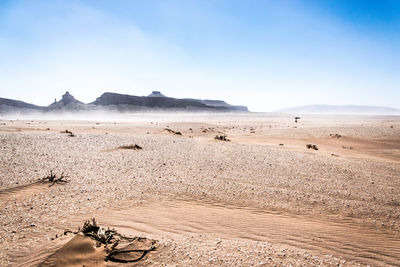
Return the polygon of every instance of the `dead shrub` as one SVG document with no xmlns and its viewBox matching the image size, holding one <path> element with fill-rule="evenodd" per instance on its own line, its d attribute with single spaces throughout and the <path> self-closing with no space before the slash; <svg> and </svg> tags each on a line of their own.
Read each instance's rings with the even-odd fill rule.
<svg viewBox="0 0 400 267">
<path fill-rule="evenodd" d="M 214 138 L 214 139 L 222 141 L 230 141 L 230 139 L 228 139 L 226 134 L 222 134 L 224 135 L 216 135 Z"/>
<path fill-rule="evenodd" d="M 306 145 L 307 149 L 319 150 L 319 149 L 316 145 L 312 144 L 308 144 Z"/>
</svg>

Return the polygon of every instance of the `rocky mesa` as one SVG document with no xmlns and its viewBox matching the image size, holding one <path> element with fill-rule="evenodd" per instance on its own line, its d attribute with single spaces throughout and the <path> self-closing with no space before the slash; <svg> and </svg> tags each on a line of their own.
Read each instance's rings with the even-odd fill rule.
<svg viewBox="0 0 400 267">
<path fill-rule="evenodd" d="M 67 91 L 59 101 L 55 101 L 51 104 L 47 106 L 39 106 L 17 100 L 0 98 L 0 113 L 17 113 L 40 112 L 61 112 L 65 111 L 72 112 L 95 110 L 103 110 L 124 112 L 147 111 L 206 111 L 229 112 L 233 111 L 248 112 L 247 106 L 237 106 L 228 104 L 224 101 L 218 100 L 183 99 L 168 97 L 157 91 L 153 91 L 149 96 L 139 96 L 106 92 L 104 93 L 93 102 L 86 104 L 76 99 Z"/>
</svg>

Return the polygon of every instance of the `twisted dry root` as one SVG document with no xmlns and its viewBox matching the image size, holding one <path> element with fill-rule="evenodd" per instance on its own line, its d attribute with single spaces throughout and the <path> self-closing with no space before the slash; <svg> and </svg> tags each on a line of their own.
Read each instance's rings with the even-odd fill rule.
<svg viewBox="0 0 400 267">
<path fill-rule="evenodd" d="M 144 249 L 130 250 L 115 250 L 109 253 L 106 257 L 106 261 L 110 261 L 122 263 L 126 263 L 135 262 L 139 261 L 145 257 L 148 252 L 156 250 L 154 246 L 152 246 L 148 249 Z M 128 253 L 130 252 L 142 252 L 142 254 L 139 258 L 131 260 L 127 260 L 115 258 L 116 255 L 124 253 Z"/>
<path fill-rule="evenodd" d="M 156 241 L 151 242 L 150 248 L 146 249 L 129 249 L 125 250 L 116 248 L 120 242 L 120 241 L 124 240 L 130 242 L 147 240 L 145 238 L 135 237 L 128 237 L 123 235 L 119 233 L 113 229 L 105 229 L 98 226 L 94 217 L 90 220 L 86 220 L 81 230 L 77 232 L 73 232 L 69 230 L 65 230 L 63 234 L 72 233 L 77 234 L 81 232 L 85 235 L 97 241 L 99 245 L 104 244 L 108 254 L 104 260 L 121 263 L 128 263 L 140 261 L 142 259 L 150 252 L 156 249 L 155 245 Z M 142 253 L 140 257 L 131 260 L 127 259 L 121 259 L 116 257 L 117 255 L 132 252 Z"/>
</svg>

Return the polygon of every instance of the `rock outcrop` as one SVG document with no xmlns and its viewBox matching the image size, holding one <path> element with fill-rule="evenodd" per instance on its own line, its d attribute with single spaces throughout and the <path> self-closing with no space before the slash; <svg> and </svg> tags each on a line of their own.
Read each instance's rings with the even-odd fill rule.
<svg viewBox="0 0 400 267">
<path fill-rule="evenodd" d="M 149 95 L 147 96 L 150 97 L 167 97 L 161 93 L 162 92 L 156 91 L 151 91 L 153 92 Z"/>
<path fill-rule="evenodd" d="M 215 107 L 223 107 L 227 108 L 232 111 L 239 111 L 248 112 L 248 108 L 246 106 L 232 105 L 229 104 L 224 101 L 220 100 L 211 100 L 189 99 L 189 98 L 185 100 L 189 100 L 199 102 L 208 106 Z"/>
<path fill-rule="evenodd" d="M 62 97 L 61 100 L 53 103 L 47 107 L 46 106 L 46 110 L 52 111 L 53 110 L 67 110 L 71 111 L 78 110 L 87 109 L 87 105 L 82 102 L 81 102 L 76 99 L 67 91 Z"/>
</svg>

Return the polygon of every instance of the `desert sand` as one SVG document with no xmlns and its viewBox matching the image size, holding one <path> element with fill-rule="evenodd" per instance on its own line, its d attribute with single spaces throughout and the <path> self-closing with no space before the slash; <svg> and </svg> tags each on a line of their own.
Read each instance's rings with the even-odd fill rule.
<svg viewBox="0 0 400 267">
<path fill-rule="evenodd" d="M 400 264 L 400 129 L 400 116 L 330 116 L 304 115 L 295 123 L 294 116 L 249 113 L 245 114 L 140 114 L 96 120 L 70 120 L 63 118 L 25 120 L 2 117 L 0 121 L 0 266 L 7 266 L 94 266 L 116 266 L 120 264 L 104 261 L 104 253 L 91 239 L 79 234 L 63 233 L 67 229 L 75 231 L 88 219 L 95 218 L 101 226 L 113 228 L 127 236 L 156 240 L 156 248 L 134 264 L 162 266 L 334 266 L 395 266 Z M 63 172 L 69 182 L 52 184 L 37 182 L 50 174 L 50 170 L 59 175 Z M 225 134 L 230 141 L 214 140 L 215 136 Z M 306 144 L 316 145 L 319 150 L 307 149 Z M 131 149 L 136 144 L 143 149 Z M 74 134 L 63 133 L 67 130 Z"/>
</svg>

